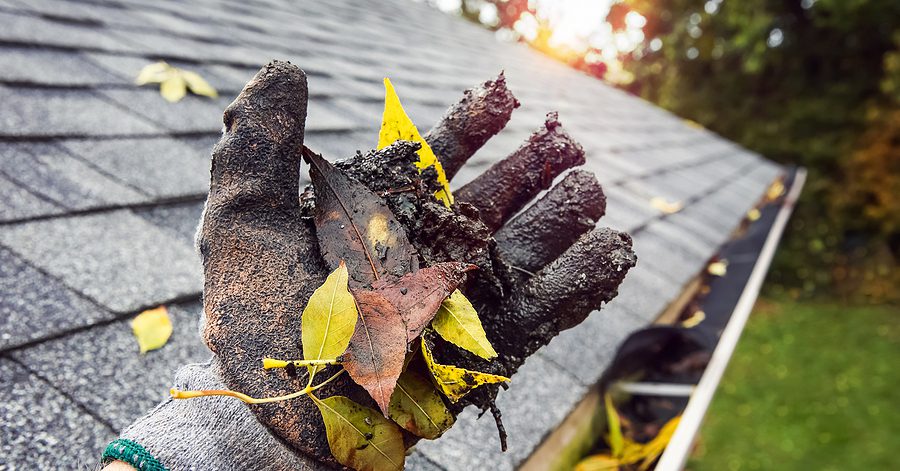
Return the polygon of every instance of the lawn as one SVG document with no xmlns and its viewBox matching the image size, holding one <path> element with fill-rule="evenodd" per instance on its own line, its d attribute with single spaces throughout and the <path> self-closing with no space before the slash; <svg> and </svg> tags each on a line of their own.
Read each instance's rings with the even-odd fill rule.
<svg viewBox="0 0 900 471">
<path fill-rule="evenodd" d="M 689 470 L 869 470 L 896 469 L 900 447 L 900 377 L 896 368 L 900 363 L 900 310 L 896 307 L 851 307 L 835 304 L 763 300 L 756 306 L 708 413 L 698 446 L 688 466 Z"/>
</svg>

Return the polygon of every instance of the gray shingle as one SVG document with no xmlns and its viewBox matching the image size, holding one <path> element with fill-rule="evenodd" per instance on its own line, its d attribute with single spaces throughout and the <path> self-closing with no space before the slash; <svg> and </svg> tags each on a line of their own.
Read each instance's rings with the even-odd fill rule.
<svg viewBox="0 0 900 471">
<path fill-rule="evenodd" d="M 126 210 L 30 222 L 6 227 L 0 234 L 0 241 L 32 264 L 61 279 L 65 284 L 97 301 L 115 312 L 127 312 L 185 296 L 197 295 L 202 289 L 199 260 L 190 245 Z"/>
<path fill-rule="evenodd" d="M 0 102 L 4 103 L 4 112 L 0 117 L 0 136 L 43 136 L 88 135 L 102 136 L 158 133 L 160 128 L 107 102 L 92 92 L 81 90 L 56 90 L 0 87 Z"/>
<path fill-rule="evenodd" d="M 0 221 L 8 221 L 44 215 L 58 214 L 66 210 L 62 206 L 49 200 L 42 196 L 37 195 L 31 192 L 25 187 L 10 180 L 0 174 L 0 201 L 4 202 L 0 207 Z"/>
<path fill-rule="evenodd" d="M 4 293 L 0 301 L 0 351 L 75 328 L 90 325 L 113 317 L 112 313 L 86 300 L 70 290 L 61 282 L 40 272 L 7 249 L 0 247 L 0 292 Z"/>
<path fill-rule="evenodd" d="M 627 232 L 631 232 L 638 227 L 645 224 L 653 218 L 658 216 L 659 212 L 650 205 L 649 199 L 644 199 L 616 185 L 605 185 L 603 189 L 607 199 L 606 215 L 600 221 L 600 225 Z"/>
<path fill-rule="evenodd" d="M 641 264 L 655 271 L 671 282 L 680 291 L 687 282 L 701 271 L 708 257 L 692 251 L 688 242 L 680 239 L 672 240 L 667 239 L 657 231 L 642 231 L 633 236 L 634 250 L 638 257 Z M 711 256 L 712 250 L 707 252 Z"/>
<path fill-rule="evenodd" d="M 19 365 L 7 359 L 0 358 L 0 410 L 0 469 L 91 469 L 95 466 L 105 445 L 115 437 L 113 431 L 77 407 L 75 403 L 61 394 Z"/>
<path fill-rule="evenodd" d="M 114 83 L 118 81 L 116 77 L 85 59 L 82 55 L 77 53 L 27 48 L 0 47 L 0 62 L 4 65 L 0 70 L 0 79 L 4 82 L 34 83 L 44 85 L 69 86 L 83 86 Z"/>
<path fill-rule="evenodd" d="M 208 190 L 209 180 L 209 153 L 203 153 L 184 143 L 170 138 L 146 138 L 142 139 L 73 140 L 61 141 L 63 147 L 76 155 L 155 198 L 205 194 Z"/>
<path fill-rule="evenodd" d="M 494 421 L 489 413 L 477 420 L 478 411 L 468 407 L 458 418 L 455 425 L 440 438 L 432 442 L 422 442 L 417 446 L 417 450 L 439 465 L 449 469 L 484 470 L 512 470 L 527 457 L 542 440 L 545 434 L 564 419 L 586 392 L 586 388 L 562 371 L 554 364 L 537 354 L 528 359 L 512 379 L 509 390 L 499 392 L 497 404 L 503 414 L 503 422 L 509 436 L 507 453 L 502 453 Z"/>
<path fill-rule="evenodd" d="M 211 354 L 199 339 L 197 324 L 201 307 L 199 302 L 168 306 L 174 332 L 164 347 L 141 355 L 131 330 L 130 319 L 116 322 L 14 352 L 14 358 L 33 367 L 35 371 L 59 389 L 78 399 L 88 409 L 120 430 L 168 396 L 175 371 L 183 365 L 207 360 Z"/>
<path fill-rule="evenodd" d="M 137 115 L 144 117 L 159 126 L 174 132 L 208 132 L 213 133 L 220 132 L 223 126 L 222 118 L 225 107 L 232 101 L 231 97 L 223 97 L 212 99 L 189 94 L 180 101 L 175 103 L 168 102 L 160 95 L 157 86 L 148 85 L 140 88 L 103 90 L 99 92 L 122 107 Z"/>
<path fill-rule="evenodd" d="M 137 189 L 120 183 L 98 171 L 54 145 L 25 143 L 11 144 L 0 143 L 0 171 L 10 179 L 28 188 L 32 193 L 44 196 L 64 207 L 72 209 L 83 209 L 103 205 L 136 203 L 146 198 Z"/>
<path fill-rule="evenodd" d="M 21 44 L 52 46 L 67 48 L 76 48 L 126 52 L 131 52 L 136 50 L 128 40 L 112 37 L 102 30 L 98 28 L 63 23 L 24 14 L 16 14 L 0 12 L 0 24 L 5 25 L 0 31 L 0 41 Z"/>
<path fill-rule="evenodd" d="M 645 255 L 638 251 L 638 264 L 632 268 L 619 288 L 619 293 L 613 302 L 625 308 L 646 323 L 650 322 L 661 314 L 663 309 L 678 296 L 682 289 L 682 286 L 659 274 L 652 269 L 646 259 Z"/>
<path fill-rule="evenodd" d="M 198 225 L 204 208 L 204 201 L 199 201 L 175 205 L 161 206 L 146 208 L 136 209 L 135 213 L 168 232 L 175 235 L 180 239 L 193 246 L 195 235 L 198 229 Z"/>
</svg>

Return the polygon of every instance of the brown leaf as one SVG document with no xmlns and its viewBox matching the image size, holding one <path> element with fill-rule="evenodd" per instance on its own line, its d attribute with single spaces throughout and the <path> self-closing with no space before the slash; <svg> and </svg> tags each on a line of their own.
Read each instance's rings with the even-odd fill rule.
<svg viewBox="0 0 900 471">
<path fill-rule="evenodd" d="M 304 148 L 304 156 L 310 164 L 310 176 L 315 192 L 315 222 L 318 241 L 323 257 L 333 270 L 343 261 L 347 263 L 352 281 L 351 286 L 368 285 L 384 276 L 400 277 L 418 267 L 415 250 L 409 240 L 404 229 L 382 199 L 360 182 L 351 179 L 320 156 Z"/>
<path fill-rule="evenodd" d="M 357 290 L 353 292 L 360 316 L 355 332 L 351 338 L 349 346 L 343 356 L 343 365 L 353 380 L 369 392 L 384 414 L 388 414 L 390 399 L 403 368 L 406 349 L 406 333 L 401 313 L 381 294 L 374 291 Z"/>
<path fill-rule="evenodd" d="M 465 273 L 478 267 L 469 264 L 457 262 L 438 263 L 438 264 L 407 274 L 397 280 L 380 280 L 372 285 L 373 290 L 379 292 L 390 302 L 397 307 L 406 325 L 407 333 L 407 342 L 412 342 L 433 319 L 442 303 L 459 285 L 465 278 Z"/>
</svg>

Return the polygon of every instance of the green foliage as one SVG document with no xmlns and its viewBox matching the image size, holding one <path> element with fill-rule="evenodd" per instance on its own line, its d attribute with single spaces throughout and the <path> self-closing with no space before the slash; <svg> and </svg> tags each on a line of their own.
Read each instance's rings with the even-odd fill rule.
<svg viewBox="0 0 900 471">
<path fill-rule="evenodd" d="M 900 354 L 900 319 L 892 307 L 846 306 L 825 303 L 761 302 L 750 319 L 712 404 L 701 433 L 700 445 L 688 468 L 695 471 L 718 470 L 869 470 L 892 469 L 896 467 L 896 437 L 900 435 L 900 416 L 896 404 L 896 359 Z"/>
<path fill-rule="evenodd" d="M 811 176 L 773 272 L 777 284 L 797 295 L 831 291 L 835 284 L 845 283 L 847 274 L 859 272 L 863 280 L 879 276 L 868 268 L 874 257 L 887 255 L 890 267 L 896 268 L 900 245 L 897 214 L 897 156 L 900 151 L 896 120 L 900 93 L 900 3 L 875 0 L 763 1 L 755 2 L 684 0 L 626 0 L 623 4 L 647 17 L 646 46 L 627 59 L 625 68 L 634 74 L 636 80 L 625 88 L 774 160 L 807 166 Z M 663 46 L 655 52 L 648 45 L 657 37 Z"/>
</svg>

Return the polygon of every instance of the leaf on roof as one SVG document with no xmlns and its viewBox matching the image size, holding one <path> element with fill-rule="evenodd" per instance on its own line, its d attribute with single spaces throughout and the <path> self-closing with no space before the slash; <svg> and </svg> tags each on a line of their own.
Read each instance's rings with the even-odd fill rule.
<svg viewBox="0 0 900 471">
<path fill-rule="evenodd" d="M 442 365 L 435 361 L 426 341 L 423 336 L 421 345 L 424 359 L 438 387 L 444 395 L 453 402 L 457 402 L 472 390 L 482 385 L 510 381 L 505 377 L 461 368 L 451 365 Z"/>
<path fill-rule="evenodd" d="M 728 261 L 723 259 L 709 264 L 707 268 L 707 272 L 711 275 L 721 277 L 726 275 L 727 271 Z"/>
<path fill-rule="evenodd" d="M 448 207 L 454 202 L 447 177 L 439 161 L 428 144 L 422 137 L 412 121 L 405 112 L 399 99 L 389 79 L 385 77 L 384 82 L 386 91 L 382 123 L 377 146 L 379 150 L 399 140 L 405 140 L 420 143 L 421 147 L 417 152 L 419 156 L 419 160 L 416 165 L 420 172 L 425 169 L 434 166 L 438 181 L 442 188 L 434 196 Z"/>
<path fill-rule="evenodd" d="M 319 155 L 304 148 L 304 155 L 310 166 L 309 174 L 315 191 L 315 218 L 316 234 L 323 258 L 333 268 L 345 261 L 350 272 L 352 286 L 369 285 L 384 275 L 399 277 L 411 271 L 416 260 L 415 250 L 407 237 L 405 230 L 396 219 L 383 200 L 361 183 L 350 178 Z"/>
<path fill-rule="evenodd" d="M 399 310 L 406 325 L 407 342 L 411 343 L 434 318 L 443 302 L 458 286 L 465 278 L 465 272 L 478 267 L 464 263 L 456 262 L 441 263 L 407 274 L 396 280 L 382 280 L 372 284 L 372 289 L 380 293 Z"/>
<path fill-rule="evenodd" d="M 671 202 L 662 197 L 653 197 L 650 201 L 651 206 L 658 210 L 664 214 L 673 214 L 678 212 L 682 210 L 684 206 L 683 202 L 677 201 Z"/>
<path fill-rule="evenodd" d="M 381 294 L 376 291 L 353 291 L 359 311 L 359 320 L 345 353 L 343 355 L 343 365 L 353 380 L 367 391 L 387 417 L 391 397 L 403 368 L 406 349 L 406 331 L 402 317 L 398 309 Z"/>
<path fill-rule="evenodd" d="M 484 359 L 490 359 L 498 356 L 489 341 L 476 311 L 470 302 L 459 290 L 455 290 L 448 298 L 443 301 L 432 323 L 434 330 L 446 340 Z"/>
<path fill-rule="evenodd" d="M 189 89 L 193 94 L 214 98 L 218 96 L 217 91 L 197 73 L 174 67 L 163 61 L 144 66 L 135 81 L 137 85 L 153 84 L 160 83 L 160 94 L 168 101 L 173 103 L 181 100 Z"/>
<path fill-rule="evenodd" d="M 746 216 L 749 221 L 753 222 L 757 220 L 761 217 L 761 213 L 759 209 L 757 208 L 753 208 L 748 211 Z"/>
<path fill-rule="evenodd" d="M 160 306 L 156 308 L 143 311 L 133 319 L 131 324 L 134 336 L 136 337 L 140 350 L 142 354 L 162 347 L 167 343 L 173 331 L 173 327 L 165 306 Z"/>
<path fill-rule="evenodd" d="M 342 261 L 338 267 L 328 276 L 323 284 L 314 291 L 302 313 L 301 322 L 301 334 L 304 360 L 320 360 L 335 359 L 346 350 L 354 331 L 358 316 L 356 304 L 348 288 L 348 269 Z M 324 365 L 309 365 L 309 377 L 313 378 L 317 372 L 323 369 Z"/>
<path fill-rule="evenodd" d="M 344 396 L 334 396 L 322 399 L 311 396 L 321 413 L 326 430 L 326 434 L 330 449 L 336 460 L 343 465 L 358 470 L 385 471 L 398 471 L 403 469 L 406 451 L 399 427 L 376 411 L 358 404 Z"/>
<path fill-rule="evenodd" d="M 447 408 L 433 384 L 411 369 L 408 369 L 401 375 L 391 398 L 389 409 L 389 417 L 402 427 L 417 436 L 429 439 L 435 439 L 452 426 L 455 420 L 453 416 Z"/>
</svg>

